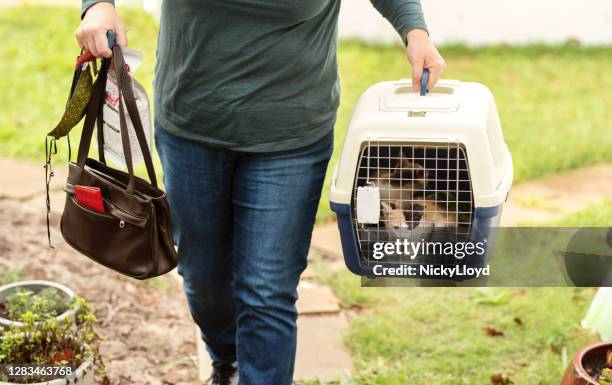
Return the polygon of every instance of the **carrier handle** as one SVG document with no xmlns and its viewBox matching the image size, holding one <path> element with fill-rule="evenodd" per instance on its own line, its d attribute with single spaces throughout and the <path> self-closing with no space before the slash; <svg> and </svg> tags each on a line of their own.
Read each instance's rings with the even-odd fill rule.
<svg viewBox="0 0 612 385">
<path fill-rule="evenodd" d="M 106 36 L 107 34 L 108 44 L 109 47 L 112 51 L 112 47 L 114 46 L 116 39 L 116 34 L 114 31 L 110 30 L 108 30 Z"/>
<path fill-rule="evenodd" d="M 430 72 L 429 69 L 425 68 L 426 69 L 423 69 L 420 87 L 420 96 L 426 96 L 427 92 L 428 92 L 427 85 L 429 81 L 430 76 Z"/>
</svg>

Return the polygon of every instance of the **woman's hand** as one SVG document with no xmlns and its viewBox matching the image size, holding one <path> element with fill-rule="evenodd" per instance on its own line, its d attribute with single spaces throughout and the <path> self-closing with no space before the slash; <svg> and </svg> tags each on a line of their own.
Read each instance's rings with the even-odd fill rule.
<svg viewBox="0 0 612 385">
<path fill-rule="evenodd" d="M 423 69 L 426 68 L 430 70 L 430 76 L 427 88 L 432 89 L 439 79 L 446 68 L 446 63 L 436 48 L 431 41 L 427 32 L 422 29 L 413 29 L 407 35 L 407 56 L 412 68 L 412 87 L 414 91 L 420 91 L 420 86 Z"/>
<path fill-rule="evenodd" d="M 123 24 L 111 3 L 105 2 L 100 2 L 91 6 L 86 12 L 84 17 L 75 34 L 77 42 L 81 48 L 89 52 L 96 57 L 102 57 L 111 58 L 112 52 L 108 46 L 107 31 L 111 30 L 116 33 L 116 42 L 121 45 L 127 46 L 127 35 Z"/>
</svg>

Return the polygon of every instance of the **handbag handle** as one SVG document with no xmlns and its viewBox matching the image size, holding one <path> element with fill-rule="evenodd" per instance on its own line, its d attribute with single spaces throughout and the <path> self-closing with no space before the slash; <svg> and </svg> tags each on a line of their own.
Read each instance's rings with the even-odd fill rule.
<svg viewBox="0 0 612 385">
<path fill-rule="evenodd" d="M 113 44 L 113 57 L 109 59 L 104 59 L 98 76 L 94 84 L 92 95 L 87 111 L 77 157 L 77 166 L 83 169 L 86 161 L 96 120 L 101 121 L 102 109 L 104 102 L 107 75 L 112 60 L 116 72 L 119 102 L 119 116 L 122 141 L 122 147 L 128 171 L 129 179 L 127 190 L 130 194 L 134 193 L 135 183 L 129 138 L 124 106 L 124 100 L 142 153 L 149 178 L 152 185 L 157 188 L 157 180 L 152 160 L 136 104 L 132 88 L 131 78 L 126 69 L 121 48 L 118 44 Z M 101 162 L 105 158 L 101 154 Z M 100 124 L 99 130 L 103 128 Z"/>
<path fill-rule="evenodd" d="M 132 79 L 128 72 L 124 63 L 122 67 L 121 75 L 123 87 L 122 88 L 126 107 L 134 127 L 137 139 L 140 146 L 147 171 L 152 185 L 157 188 L 158 186 L 153 162 L 140 116 L 136 103 L 136 99 L 133 92 Z M 121 59 L 122 64 L 123 62 L 123 54 L 116 56 Z M 117 49 L 121 50 L 120 46 L 116 45 Z"/>
</svg>

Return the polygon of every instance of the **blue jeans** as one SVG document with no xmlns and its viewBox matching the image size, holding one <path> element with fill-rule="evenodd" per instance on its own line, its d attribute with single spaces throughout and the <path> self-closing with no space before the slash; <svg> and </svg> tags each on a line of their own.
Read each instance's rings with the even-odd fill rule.
<svg viewBox="0 0 612 385">
<path fill-rule="evenodd" d="M 291 385 L 296 349 L 296 290 L 300 275 L 307 265 L 307 256 L 317 209 L 326 170 L 333 146 L 333 132 L 313 144 L 296 150 L 271 153 L 246 153 L 211 147 L 172 135 L 156 125 L 155 138 L 164 171 L 164 181 L 171 209 L 175 239 L 178 245 L 179 261 L 178 270 L 184 280 L 184 287 L 193 319 L 198 324 L 214 364 L 237 361 L 241 385 Z"/>
</svg>

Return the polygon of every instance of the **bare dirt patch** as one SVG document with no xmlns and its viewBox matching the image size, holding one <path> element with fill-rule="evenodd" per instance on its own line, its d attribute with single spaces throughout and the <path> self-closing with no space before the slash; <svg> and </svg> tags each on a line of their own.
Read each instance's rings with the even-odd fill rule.
<svg viewBox="0 0 612 385">
<path fill-rule="evenodd" d="M 56 281 L 66 285 L 92 303 L 95 314 L 99 322 L 96 331 L 101 338 L 98 348 L 97 362 L 99 369 L 96 379 L 99 384 L 195 384 L 197 373 L 195 362 L 196 351 L 193 326 L 182 291 L 176 280 L 168 276 L 145 282 L 141 282 L 122 276 L 96 264 L 73 250 L 62 240 L 58 227 L 59 216 L 52 216 L 52 238 L 55 249 L 48 248 L 44 212 L 37 208 L 16 200 L 0 199 L 0 261 L 18 268 L 22 279 L 44 279 Z"/>
</svg>

